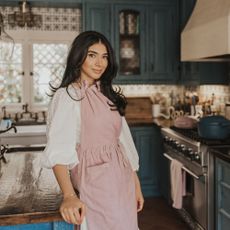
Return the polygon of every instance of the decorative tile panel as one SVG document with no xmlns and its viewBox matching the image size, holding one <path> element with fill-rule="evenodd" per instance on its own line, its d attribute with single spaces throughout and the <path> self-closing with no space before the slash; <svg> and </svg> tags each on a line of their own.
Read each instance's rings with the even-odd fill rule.
<svg viewBox="0 0 230 230">
<path fill-rule="evenodd" d="M 17 11 L 19 11 L 19 7 L 12 7 L 8 6 L 10 7 L 0 7 L 0 11 L 3 15 L 4 19 L 5 30 L 29 30 L 50 31 L 73 31 L 80 32 L 82 29 L 81 24 L 82 26 L 82 18 L 81 9 L 79 8 L 52 8 L 36 7 L 32 7 L 32 12 L 35 14 L 41 15 L 42 17 L 42 23 L 41 27 L 29 27 L 31 28 L 23 27 L 13 27 L 8 24 L 8 14 L 11 14 Z"/>
</svg>

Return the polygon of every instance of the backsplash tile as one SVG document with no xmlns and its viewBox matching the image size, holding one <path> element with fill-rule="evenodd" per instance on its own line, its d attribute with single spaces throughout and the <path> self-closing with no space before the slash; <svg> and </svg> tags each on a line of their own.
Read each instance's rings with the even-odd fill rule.
<svg viewBox="0 0 230 230">
<path fill-rule="evenodd" d="M 225 85 L 203 85 L 195 87 L 182 86 L 174 85 L 156 85 L 148 84 L 138 85 L 133 84 L 129 85 L 118 85 L 121 87 L 122 91 L 126 97 L 134 97 L 147 96 L 152 97 L 156 96 L 160 94 L 164 101 L 161 110 L 163 110 L 167 107 L 175 104 L 179 99 L 183 104 L 185 92 L 191 91 L 196 92 L 199 97 L 199 103 L 204 103 L 213 99 L 214 99 L 213 103 L 219 106 L 219 110 L 221 114 L 224 114 L 225 106 L 226 102 L 230 101 L 230 87 Z"/>
</svg>

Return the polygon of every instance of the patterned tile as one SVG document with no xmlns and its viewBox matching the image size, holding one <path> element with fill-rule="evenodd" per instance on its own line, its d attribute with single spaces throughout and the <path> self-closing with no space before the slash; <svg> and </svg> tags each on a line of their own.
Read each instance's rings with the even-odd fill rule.
<svg viewBox="0 0 230 230">
<path fill-rule="evenodd" d="M 4 21 L 5 29 L 8 30 L 30 30 L 51 31 L 73 31 L 80 32 L 81 30 L 81 16 L 82 18 L 81 9 L 79 8 L 51 8 L 37 7 L 33 7 L 32 10 L 33 14 L 41 15 L 42 17 L 42 25 L 39 27 L 32 27 L 30 28 L 14 26 L 10 26 L 8 23 L 8 14 L 11 14 L 19 11 L 19 7 L 0 7 L 0 11 L 3 15 L 4 17 Z"/>
</svg>

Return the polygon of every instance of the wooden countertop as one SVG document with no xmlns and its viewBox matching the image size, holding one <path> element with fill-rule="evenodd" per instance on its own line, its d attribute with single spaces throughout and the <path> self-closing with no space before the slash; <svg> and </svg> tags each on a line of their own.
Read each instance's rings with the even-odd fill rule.
<svg viewBox="0 0 230 230">
<path fill-rule="evenodd" d="M 0 171 L 1 188 L 0 203 L 0 226 L 30 223 L 44 222 L 62 220 L 62 219 L 58 211 L 62 198 L 61 192 L 54 176 L 52 170 L 41 168 L 39 159 L 42 152 L 15 152 L 4 155 L 8 161 L 7 165 L 1 162 Z"/>
</svg>

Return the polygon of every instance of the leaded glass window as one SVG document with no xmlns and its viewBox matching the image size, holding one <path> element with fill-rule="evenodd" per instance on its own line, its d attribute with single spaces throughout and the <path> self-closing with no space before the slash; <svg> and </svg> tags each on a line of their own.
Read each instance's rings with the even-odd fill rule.
<svg viewBox="0 0 230 230">
<path fill-rule="evenodd" d="M 22 58 L 22 44 L 17 43 L 14 47 L 14 51 L 11 60 L 6 59 L 2 58 L 0 60 L 0 103 L 5 103 L 9 104 L 16 103 L 20 103 L 22 99 L 22 80 L 23 75 Z M 6 43 L 6 47 L 2 47 L 7 50 L 7 45 Z"/>
<path fill-rule="evenodd" d="M 49 82 L 54 86 L 59 85 L 64 71 L 67 53 L 68 53 L 68 48 L 67 44 L 62 44 L 33 44 L 33 73 L 31 73 L 33 77 L 33 97 L 34 103 L 46 103 L 51 99 L 46 95 L 51 93 L 49 89 Z"/>
</svg>

